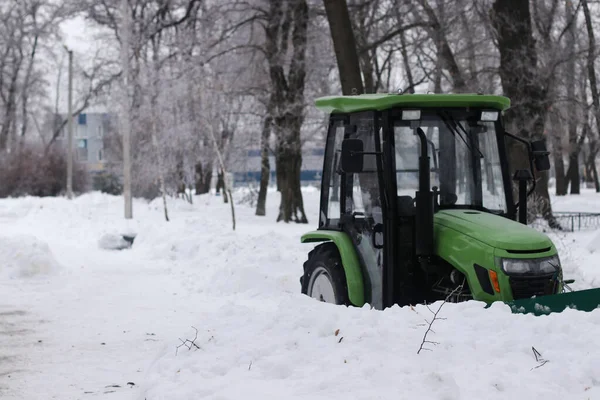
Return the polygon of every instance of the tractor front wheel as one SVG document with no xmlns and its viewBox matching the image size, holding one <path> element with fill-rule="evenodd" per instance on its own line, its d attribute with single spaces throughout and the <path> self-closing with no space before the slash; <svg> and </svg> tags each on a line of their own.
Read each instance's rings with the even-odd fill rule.
<svg viewBox="0 0 600 400">
<path fill-rule="evenodd" d="M 345 305 L 349 304 L 346 280 L 340 256 L 336 246 L 332 243 L 327 243 L 318 246 L 312 251 L 309 254 L 308 260 L 304 263 L 304 274 L 301 279 L 302 287 L 302 293 L 321 301 L 341 305 Z"/>
</svg>

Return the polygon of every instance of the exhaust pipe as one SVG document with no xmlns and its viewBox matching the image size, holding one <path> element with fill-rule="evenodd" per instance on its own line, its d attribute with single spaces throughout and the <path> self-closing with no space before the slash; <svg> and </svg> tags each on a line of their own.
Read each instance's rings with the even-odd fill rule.
<svg viewBox="0 0 600 400">
<path fill-rule="evenodd" d="M 425 257 L 432 256 L 434 248 L 433 244 L 433 230 L 434 198 L 430 186 L 430 159 L 428 153 L 428 143 L 427 138 L 423 130 L 419 127 L 415 133 L 419 136 L 421 147 L 421 153 L 419 159 L 419 189 L 416 194 L 416 213 L 415 218 L 416 226 L 415 231 L 416 241 L 415 246 L 417 257 Z"/>
</svg>

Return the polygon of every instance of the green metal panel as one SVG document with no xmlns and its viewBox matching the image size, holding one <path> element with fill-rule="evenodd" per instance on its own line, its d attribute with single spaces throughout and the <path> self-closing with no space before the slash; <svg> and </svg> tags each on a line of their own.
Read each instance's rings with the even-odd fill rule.
<svg viewBox="0 0 600 400">
<path fill-rule="evenodd" d="M 467 236 L 461 232 L 443 225 L 438 224 L 436 219 L 434 226 L 434 231 L 435 253 L 465 275 L 474 299 L 489 303 L 500 300 L 512 300 L 512 293 L 509 284 L 508 277 L 495 265 L 494 248 L 487 244 L 479 240 Z M 478 279 L 475 271 L 474 264 L 477 264 L 487 269 L 497 272 L 500 289 L 500 293 L 489 294 L 484 291 Z"/>
<path fill-rule="evenodd" d="M 331 241 L 336 245 L 340 254 L 347 282 L 349 299 L 352 304 L 361 308 L 365 303 L 364 290 L 364 283 L 359 260 L 355 249 L 349 236 L 344 232 L 325 230 L 318 230 L 305 233 L 301 238 L 301 242 L 305 243 Z"/>
<path fill-rule="evenodd" d="M 561 312 L 568 308 L 575 309 L 581 311 L 590 312 L 599 308 L 600 300 L 600 288 L 594 288 L 585 290 L 563 293 L 513 301 L 506 303 L 510 306 L 513 313 L 533 314 L 537 316 L 550 314 L 551 313 Z"/>
<path fill-rule="evenodd" d="M 350 113 L 369 110 L 382 110 L 397 107 L 412 107 L 416 108 L 439 107 L 471 107 L 495 109 L 502 111 L 510 108 L 510 99 L 504 96 L 469 94 L 405 94 L 401 95 L 395 94 L 364 94 L 353 96 L 333 96 L 323 97 L 316 99 L 315 104 L 317 108 L 327 113 Z"/>
<path fill-rule="evenodd" d="M 436 224 L 442 225 L 455 230 L 474 239 L 481 241 L 492 247 L 499 249 L 523 251 L 544 249 L 553 247 L 552 241 L 544 234 L 518 222 L 496 215 L 488 213 L 469 210 L 444 210 L 436 213 L 434 219 Z M 520 255 L 515 258 L 528 258 L 524 253 L 522 257 Z M 539 254 L 533 256 L 539 258 Z"/>
<path fill-rule="evenodd" d="M 497 263 L 498 258 L 519 258 L 523 259 L 547 257 L 557 254 L 557 250 L 552 242 L 546 235 L 524 225 L 497 215 L 486 213 L 475 213 L 469 210 L 443 210 L 434 215 L 434 231 L 436 254 L 451 264 L 466 276 L 474 298 L 488 303 L 495 301 L 512 301 L 513 299 L 508 277 Z M 496 272 L 500 288 L 500 293 L 489 294 L 484 292 L 475 273 L 474 264 Z M 547 249 L 543 252 L 533 253 L 510 253 L 505 250 L 513 250 L 522 251 Z"/>
</svg>

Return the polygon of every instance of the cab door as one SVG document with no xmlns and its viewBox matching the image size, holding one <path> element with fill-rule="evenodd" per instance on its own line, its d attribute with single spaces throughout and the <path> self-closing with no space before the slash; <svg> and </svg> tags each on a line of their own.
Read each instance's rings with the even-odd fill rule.
<svg viewBox="0 0 600 400">
<path fill-rule="evenodd" d="M 381 172 L 378 167 L 377 154 L 365 154 L 363 160 L 363 171 L 359 173 L 345 173 L 344 198 L 345 196 L 341 227 L 351 238 L 363 265 L 363 275 L 365 287 L 365 300 L 377 309 L 383 309 L 383 281 L 384 259 L 384 213 L 382 205 L 383 192 L 380 183 L 380 176 Z M 349 127 L 346 131 L 345 138 L 360 139 L 363 143 L 364 153 L 381 153 L 381 139 L 376 129 L 376 112 L 363 112 L 350 115 Z"/>
</svg>

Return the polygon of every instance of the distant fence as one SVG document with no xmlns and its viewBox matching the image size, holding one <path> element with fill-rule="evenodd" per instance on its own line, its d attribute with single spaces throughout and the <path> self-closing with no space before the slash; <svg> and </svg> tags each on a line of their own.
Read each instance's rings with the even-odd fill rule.
<svg viewBox="0 0 600 400">
<path fill-rule="evenodd" d="M 260 183 L 261 173 L 260 171 L 250 171 L 246 172 L 233 172 L 233 184 L 235 187 L 244 186 L 250 184 L 258 185 Z M 310 184 L 315 185 L 320 185 L 322 175 L 320 170 L 302 170 L 300 173 L 300 177 L 301 185 L 306 185 Z M 269 180 L 271 184 L 274 184 L 276 180 L 276 172 L 271 170 Z"/>
<path fill-rule="evenodd" d="M 553 212 L 553 215 L 564 230 L 573 232 L 574 231 L 596 229 L 600 228 L 600 213 L 580 212 Z"/>
</svg>

